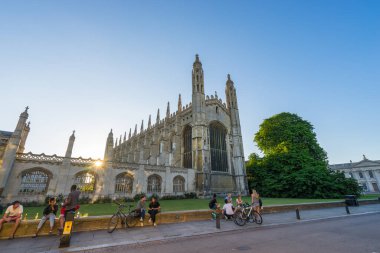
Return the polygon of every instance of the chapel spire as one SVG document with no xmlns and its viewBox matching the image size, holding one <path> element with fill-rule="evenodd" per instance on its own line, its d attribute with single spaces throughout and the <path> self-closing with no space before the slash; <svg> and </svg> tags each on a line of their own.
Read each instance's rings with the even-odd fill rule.
<svg viewBox="0 0 380 253">
<path fill-rule="evenodd" d="M 196 93 L 204 94 L 204 76 L 203 72 L 202 63 L 200 62 L 198 54 L 196 54 L 196 58 L 194 64 L 193 62 L 192 79 L 192 92 L 193 94 Z"/>
<path fill-rule="evenodd" d="M 160 110 L 158 109 L 157 111 L 156 124 L 158 124 L 160 120 Z"/>
<path fill-rule="evenodd" d="M 168 101 L 167 105 L 166 118 L 169 118 L 170 116 L 170 104 Z"/>
<path fill-rule="evenodd" d="M 149 115 L 148 124 L 148 129 L 152 128 L 151 127 L 151 115 Z"/>
<path fill-rule="evenodd" d="M 182 103 L 181 94 L 179 94 L 178 103 L 178 112 L 181 112 L 182 110 Z"/>
</svg>

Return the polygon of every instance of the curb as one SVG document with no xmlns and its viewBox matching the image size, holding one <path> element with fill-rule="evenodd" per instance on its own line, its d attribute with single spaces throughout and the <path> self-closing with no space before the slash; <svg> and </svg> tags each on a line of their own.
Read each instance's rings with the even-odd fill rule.
<svg viewBox="0 0 380 253">
<path fill-rule="evenodd" d="M 156 239 L 150 239 L 142 240 L 138 242 L 131 242 L 133 243 L 124 242 L 105 244 L 100 245 L 71 248 L 59 250 L 46 251 L 50 253 L 75 252 L 93 250 L 105 248 L 110 248 L 124 246 L 124 248 L 136 248 L 158 244 L 165 243 L 176 242 L 179 240 L 186 240 L 190 238 L 205 237 L 209 237 L 215 234 L 228 233 L 234 232 L 237 233 L 248 230 L 269 229 L 271 228 L 282 227 L 300 224 L 311 223 L 320 221 L 324 221 L 340 219 L 363 216 L 368 215 L 373 215 L 380 214 L 380 211 L 371 211 L 373 212 L 368 212 L 342 215 L 332 216 L 324 218 L 314 218 L 306 220 L 301 220 L 289 222 L 272 224 L 262 225 L 258 226 L 240 227 L 235 228 L 237 229 L 231 229 L 222 231 L 208 232 L 204 233 L 200 233 L 196 235 L 188 235 L 174 236 L 170 238 Z"/>
</svg>

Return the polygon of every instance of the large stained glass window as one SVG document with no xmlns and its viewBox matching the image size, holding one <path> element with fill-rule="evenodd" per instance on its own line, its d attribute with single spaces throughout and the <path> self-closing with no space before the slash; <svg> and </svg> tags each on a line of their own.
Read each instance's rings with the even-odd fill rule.
<svg viewBox="0 0 380 253">
<path fill-rule="evenodd" d="M 183 137 L 184 148 L 183 159 L 183 167 L 186 168 L 192 168 L 192 130 L 190 126 L 188 125 L 187 125 L 184 130 Z"/>
<path fill-rule="evenodd" d="M 213 171 L 228 172 L 227 154 L 226 141 L 226 129 L 219 123 L 213 122 L 215 123 L 210 124 L 209 128 L 210 140 L 211 162 L 211 167 Z"/>
</svg>

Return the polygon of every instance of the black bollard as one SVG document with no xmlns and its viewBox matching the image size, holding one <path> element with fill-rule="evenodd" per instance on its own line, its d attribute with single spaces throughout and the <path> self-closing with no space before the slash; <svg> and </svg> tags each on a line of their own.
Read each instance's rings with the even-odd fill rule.
<svg viewBox="0 0 380 253">
<path fill-rule="evenodd" d="M 66 215 L 66 220 L 64 224 L 64 229 L 62 234 L 60 238 L 60 243 L 59 248 L 68 247 L 70 246 L 70 242 L 72 230 L 72 226 L 73 226 L 75 212 L 68 212 Z"/>
<path fill-rule="evenodd" d="M 350 211 L 348 205 L 345 206 L 346 212 L 348 214 L 350 214 Z"/>
<path fill-rule="evenodd" d="M 216 228 L 219 229 L 220 229 L 220 209 L 218 206 L 216 210 L 215 209 L 216 215 Z"/>
<path fill-rule="evenodd" d="M 301 218 L 300 217 L 300 213 L 298 208 L 296 208 L 296 217 L 299 221 Z"/>
</svg>

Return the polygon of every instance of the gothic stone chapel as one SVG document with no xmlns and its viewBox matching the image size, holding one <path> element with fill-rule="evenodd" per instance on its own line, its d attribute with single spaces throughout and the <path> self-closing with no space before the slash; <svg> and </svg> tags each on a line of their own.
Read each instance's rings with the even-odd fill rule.
<svg viewBox="0 0 380 253">
<path fill-rule="evenodd" d="M 165 117 L 161 119 L 159 109 L 154 123 L 149 116 L 146 129 L 142 121 L 139 133 L 136 125 L 133 134 L 130 128 L 128 137 L 126 133 L 115 141 L 112 130 L 108 135 L 105 149 L 104 160 L 77 158 L 72 157 L 72 151 L 75 139 L 75 132 L 71 135 L 65 156 L 24 153 L 26 140 L 30 130 L 28 119 L 28 108 L 21 114 L 14 132 L 0 131 L 0 196 L 8 201 L 17 199 L 23 202 L 32 201 L 43 201 L 46 195 L 68 194 L 71 184 L 78 185 L 83 195 L 94 199 L 106 196 L 113 198 L 132 197 L 138 193 L 165 195 L 181 195 L 185 193 L 194 192 L 202 197 L 214 193 L 247 193 L 247 183 L 238 106 L 235 85 L 228 74 L 225 88 L 226 100 L 225 104 L 217 95 L 206 96 L 204 92 L 204 74 L 202 65 L 197 54 L 192 71 L 192 101 L 183 107 L 180 94 L 177 111 L 172 114 L 168 103 Z"/>
</svg>

